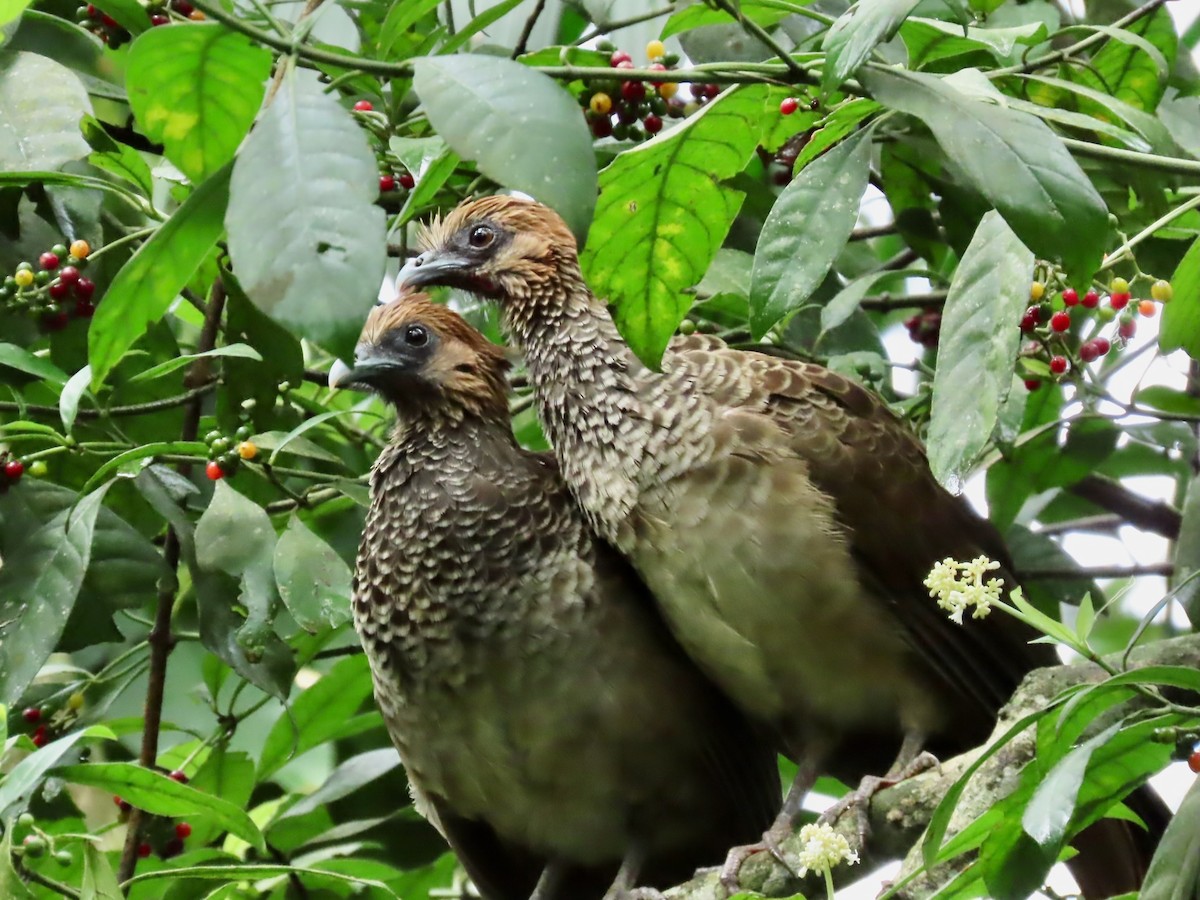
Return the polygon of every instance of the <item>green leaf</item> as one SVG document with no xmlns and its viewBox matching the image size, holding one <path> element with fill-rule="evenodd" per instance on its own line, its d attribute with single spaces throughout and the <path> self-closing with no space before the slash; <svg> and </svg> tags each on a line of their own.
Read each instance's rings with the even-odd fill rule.
<svg viewBox="0 0 1200 900">
<path fill-rule="evenodd" d="M 294 756 L 337 737 L 372 691 L 371 673 L 365 656 L 354 656 L 341 660 L 327 673 L 297 697 L 290 707 L 281 714 L 272 727 L 265 741 L 259 762 L 258 781 L 266 780 Z"/>
<path fill-rule="evenodd" d="M 95 471 L 85 485 L 85 491 L 96 487 L 111 477 L 135 475 L 152 462 L 156 456 L 167 454 L 185 455 L 201 460 L 208 451 L 208 445 L 201 442 L 167 441 L 160 441 L 141 445 L 123 452 L 108 460 Z"/>
<path fill-rule="evenodd" d="M 880 42 L 889 39 L 917 5 L 918 0 L 860 0 L 839 17 L 827 31 L 822 45 L 827 57 L 821 80 L 822 91 L 827 94 L 836 88 L 858 69 Z"/>
<path fill-rule="evenodd" d="M 1189 248 L 1179 263 L 1171 279 L 1173 294 L 1172 301 L 1164 305 L 1159 337 L 1160 348 L 1165 353 L 1182 348 L 1195 360 L 1200 361 L 1200 239 L 1197 239 Z"/>
<path fill-rule="evenodd" d="M 7 821 L 10 813 L 18 807 L 27 806 L 35 790 L 44 777 L 73 746 L 84 738 L 113 740 L 117 737 L 107 727 L 96 725 L 66 735 L 34 751 L 8 770 L 0 782 L 0 817 Z"/>
<path fill-rule="evenodd" d="M 72 430 L 76 417 L 80 400 L 87 389 L 91 378 L 91 367 L 85 366 L 69 378 L 63 386 L 59 399 L 59 410 L 65 433 L 69 434 Z"/>
<path fill-rule="evenodd" d="M 164 145 L 166 156 L 195 184 L 202 182 L 229 162 L 252 124 L 260 106 L 271 67 L 271 53 L 254 45 L 248 38 L 215 22 L 150 29 L 135 40 L 129 51 L 125 77 L 129 103 L 145 136 Z"/>
<path fill-rule="evenodd" d="M 455 53 L 459 49 L 467 44 L 474 35 L 487 28 L 515 8 L 522 0 L 495 0 L 494 4 L 471 19 L 464 27 L 453 34 L 440 49 L 439 53 L 444 56 Z"/>
<path fill-rule="evenodd" d="M 481 173 L 509 188 L 525 192 L 559 212 L 582 244 L 591 222 L 596 199 L 595 157 L 588 127 L 571 95 L 547 76 L 509 59 L 468 54 L 414 59 L 414 86 L 432 125 L 458 155 L 476 163 Z"/>
<path fill-rule="evenodd" d="M 67 380 L 67 375 L 60 369 L 47 359 L 37 356 L 14 344 L 6 343 L 0 343 L 0 365 L 18 370 L 58 385 L 64 384 Z"/>
<path fill-rule="evenodd" d="M 1182 518 L 1180 532 L 1174 547 L 1175 583 L 1181 586 L 1177 600 L 1181 603 L 1193 625 L 1200 623 L 1200 578 L 1192 577 L 1185 585 L 1182 581 L 1200 570 L 1200 475 L 1189 482 L 1182 508 Z"/>
<path fill-rule="evenodd" d="M 233 170 L 226 223 L 231 257 L 242 288 L 258 307 L 297 334 L 342 353 L 354 345 L 364 317 L 376 298 L 383 274 L 386 250 L 383 210 L 377 206 L 378 174 L 375 158 L 361 129 L 346 110 L 309 78 L 294 73 L 287 78 L 240 151 Z M 262 246 L 265 234 L 272 235 L 269 252 Z"/>
<path fill-rule="evenodd" d="M 106 0 L 103 9 L 124 28 L 136 36 L 149 29 L 151 25 L 146 8 L 135 0 Z"/>
<path fill-rule="evenodd" d="M 820 316 L 820 326 L 822 334 L 832 331 L 848 320 L 859 308 L 861 302 L 871 290 L 883 282 L 914 277 L 914 273 L 906 271 L 879 271 L 866 274 L 847 283 L 835 296 L 822 306 Z"/>
<path fill-rule="evenodd" d="M 980 51 L 988 52 L 1001 62 L 1011 58 L 1016 45 L 1037 45 L 1047 38 L 1047 28 L 1044 22 L 1032 22 L 1014 27 L 988 28 L 964 27 L 960 24 L 933 19 L 910 17 L 900 28 L 899 33 L 909 53 L 909 68 L 918 69 L 931 62 Z"/>
<path fill-rule="evenodd" d="M 165 775 L 134 763 L 115 762 L 111 763 L 87 763 L 62 767 L 54 774 L 70 783 L 93 786 L 118 795 L 137 808 L 156 815 L 182 817 L 201 815 L 210 817 L 224 829 L 255 847 L 261 852 L 266 852 L 265 840 L 259 828 L 245 811 L 229 802 L 173 780 Z"/>
<path fill-rule="evenodd" d="M 764 224 L 756 248 L 750 295 L 751 331 L 757 339 L 783 317 L 798 310 L 822 282 L 847 241 L 857 218 L 860 202 L 868 183 L 871 143 L 869 130 L 862 130 L 804 168 L 780 194 Z"/>
<path fill-rule="evenodd" d="M 1195 826 L 1200 820 L 1200 779 L 1194 779 L 1179 808 L 1165 830 L 1145 877 L 1138 900 L 1182 900 L 1200 895 L 1200 829 Z"/>
<path fill-rule="evenodd" d="M 459 165 L 459 158 L 439 137 L 421 138 L 409 138 L 394 136 L 389 139 L 389 148 L 410 172 L 415 180 L 415 185 L 408 195 L 396 224 L 401 225 L 409 221 L 431 204 L 435 196 Z"/>
<path fill-rule="evenodd" d="M 1120 729 L 1120 723 L 1116 723 L 1072 750 L 1056 764 L 1038 786 L 1022 815 L 1022 826 L 1025 832 L 1043 847 L 1057 847 L 1063 841 L 1074 810 L 1077 797 L 1093 752 L 1112 737 Z"/>
<path fill-rule="evenodd" d="M 30 891 L 25 882 L 13 867 L 13 856 L 12 839 L 15 829 L 10 827 L 5 829 L 3 836 L 0 840 L 0 895 L 11 900 L 34 900 L 34 894 Z"/>
<path fill-rule="evenodd" d="M 1087 283 L 1102 258 L 1107 240 L 1108 214 L 1105 203 L 1059 139 L 1040 119 L 983 100 L 984 93 L 966 94 L 957 85 L 977 87 L 977 81 L 967 76 L 956 82 L 922 73 L 874 67 L 863 70 L 861 77 L 873 96 L 885 105 L 923 120 L 949 157 L 1007 221 L 1015 234 L 1040 257 L 1062 259 L 1072 282 Z"/>
<path fill-rule="evenodd" d="M 350 603 L 352 574 L 349 567 L 328 544 L 310 531 L 297 516 L 293 515 L 275 547 L 274 572 L 279 593 L 291 614 L 305 630 L 314 633 L 326 627 L 338 627 L 349 620 L 351 613 Z"/>
<path fill-rule="evenodd" d="M 733 88 L 681 124 L 620 155 L 602 172 L 595 222 L 580 260 L 586 279 L 598 295 L 614 305 L 615 323 L 636 354 L 655 369 L 667 344 L 692 301 L 683 291 L 701 280 L 740 209 L 745 194 L 724 183 L 742 171 L 753 154 L 764 124 L 779 112 L 770 108 L 770 92 L 763 86 Z"/>
<path fill-rule="evenodd" d="M 1012 384 L 1012 363 L 1020 342 L 1019 320 L 1028 300 L 1028 287 L 1035 257 L 995 212 L 985 215 L 953 277 L 943 314 L 938 351 L 939 362 L 934 378 L 931 417 L 927 441 L 930 465 L 937 480 L 955 490 L 990 438 L 998 419 L 1000 405 Z"/>
<path fill-rule="evenodd" d="M 310 867 L 268 864 L 243 864 L 239 865 L 209 865 L 167 869 L 139 874 L 130 880 L 130 884 L 141 883 L 156 880 L 166 880 L 171 884 L 188 879 L 198 879 L 237 882 L 247 880 L 256 880 L 280 876 L 302 875 L 305 879 L 334 886 L 351 885 L 370 888 L 392 898 L 398 897 L 387 884 L 377 880 Z"/>
<path fill-rule="evenodd" d="M 20 18 L 22 13 L 29 4 L 30 0 L 0 0 L 0 27 Z"/>
<path fill-rule="evenodd" d="M 16 702 L 54 649 L 79 592 L 90 558 L 94 526 L 106 489 L 102 488 L 82 498 L 74 509 L 65 510 L 33 532 L 19 547 L 5 547 L 4 565 L 0 570 L 0 703 L 11 705 Z"/>
<path fill-rule="evenodd" d="M 799 172 L 824 152 L 854 132 L 865 119 L 878 112 L 882 107 L 874 101 L 866 98 L 857 98 L 842 103 L 824 119 L 821 126 L 809 139 L 799 153 L 793 166 L 793 172 Z"/>
<path fill-rule="evenodd" d="M 92 117 L 88 116 L 81 121 L 83 133 L 93 151 L 88 157 L 88 162 L 94 166 L 119 177 L 134 185 L 143 196 L 151 197 L 153 193 L 153 181 L 149 166 L 138 152 L 131 147 L 112 138 L 104 129 L 100 122 Z"/>
<path fill-rule="evenodd" d="M 263 357 L 258 351 L 246 344 L 240 343 L 234 343 L 204 352 L 191 354 L 185 354 L 165 361 L 133 376 L 127 380 L 129 384 L 147 381 L 170 373 L 189 364 L 194 360 L 199 358 L 220 357 L 234 357 L 262 361 Z"/>
<path fill-rule="evenodd" d="M 343 798 L 394 769 L 401 761 L 395 749 L 389 746 L 385 748 L 368 751 L 349 758 L 340 764 L 319 788 L 288 809 L 281 818 L 288 818 L 304 815 Z"/>
<path fill-rule="evenodd" d="M 189 197 L 117 273 L 96 312 L 88 332 L 89 362 L 92 369 L 92 389 L 97 390 L 114 366 L 149 326 L 160 319 L 209 254 L 222 232 L 222 218 L 228 201 L 230 170 L 228 166 L 195 188 Z"/>
<path fill-rule="evenodd" d="M 0 171 L 13 172 L 36 170 L 57 170 L 68 162 L 82 158 L 89 152 L 79 130 L 80 118 L 92 112 L 85 87 L 71 70 L 45 57 L 26 52 L 0 54 Z"/>
<path fill-rule="evenodd" d="M 727 25 L 737 20 L 724 10 L 710 7 L 702 3 L 696 3 L 675 11 L 663 26 L 660 36 L 664 40 L 668 37 L 698 28 L 711 25 Z M 791 14 L 789 10 L 753 0 L 743 0 L 738 5 L 738 12 L 747 19 L 766 28 L 773 26 Z"/>
<path fill-rule="evenodd" d="M 1178 40 L 1173 20 L 1168 10 L 1161 8 L 1129 24 L 1125 29 L 1092 28 L 1110 33 L 1112 37 L 1091 59 L 1087 67 L 1070 70 L 1070 77 L 1148 113 L 1153 113 L 1162 97 L 1171 62 L 1175 59 Z"/>
<path fill-rule="evenodd" d="M 84 871 L 81 889 L 81 900 L 124 900 L 119 884 L 106 855 L 91 841 L 83 841 Z"/>
</svg>

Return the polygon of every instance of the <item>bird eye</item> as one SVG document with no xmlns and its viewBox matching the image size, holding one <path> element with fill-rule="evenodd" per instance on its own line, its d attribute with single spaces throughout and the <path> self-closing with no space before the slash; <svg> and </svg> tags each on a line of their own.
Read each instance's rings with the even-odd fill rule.
<svg viewBox="0 0 1200 900">
<path fill-rule="evenodd" d="M 495 236 L 493 230 L 486 226 L 481 225 L 473 228 L 470 233 L 468 238 L 470 246 L 474 248 L 481 249 L 488 247 L 493 241 Z"/>
<path fill-rule="evenodd" d="M 404 336 L 404 340 L 409 346 L 416 347 L 422 347 L 428 343 L 429 337 L 427 330 L 422 325 L 409 325 L 405 331 Z"/>
</svg>

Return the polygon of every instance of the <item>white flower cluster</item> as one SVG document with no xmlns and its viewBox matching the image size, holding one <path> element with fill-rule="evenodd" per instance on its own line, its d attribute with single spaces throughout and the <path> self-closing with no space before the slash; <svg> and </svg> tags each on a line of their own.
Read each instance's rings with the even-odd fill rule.
<svg viewBox="0 0 1200 900">
<path fill-rule="evenodd" d="M 803 844 L 798 860 L 800 866 L 798 874 L 803 878 L 810 871 L 821 873 L 827 872 L 843 861 L 852 866 L 859 861 L 858 853 L 851 849 L 845 837 L 826 824 L 808 824 L 801 828 L 799 835 Z"/>
<path fill-rule="evenodd" d="M 964 611 L 975 606 L 973 618 L 982 618 L 989 613 L 991 605 L 1000 599 L 1004 581 L 995 577 L 984 582 L 984 576 L 987 571 L 1000 569 L 1000 564 L 983 555 L 967 563 L 961 563 L 949 557 L 935 565 L 924 582 L 939 606 L 949 612 L 951 620 L 961 625 Z"/>
</svg>

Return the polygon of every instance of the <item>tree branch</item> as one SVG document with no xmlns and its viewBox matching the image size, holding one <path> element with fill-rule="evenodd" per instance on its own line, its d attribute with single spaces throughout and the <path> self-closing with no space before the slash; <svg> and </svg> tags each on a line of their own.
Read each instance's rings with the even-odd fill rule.
<svg viewBox="0 0 1200 900">
<path fill-rule="evenodd" d="M 852 809 L 833 824 L 859 851 L 864 863 L 859 866 L 834 868 L 834 883 L 844 884 L 861 878 L 867 870 L 892 859 L 905 858 L 900 878 L 918 869 L 922 865 L 920 839 L 941 799 L 991 742 L 1026 715 L 1045 708 L 1046 701 L 1071 685 L 1099 683 L 1107 676 L 1098 665 L 1083 663 L 1038 669 L 1028 674 L 1005 707 L 989 742 L 875 794 L 869 805 L 870 836 L 865 847 L 858 847 L 857 822 Z M 958 802 L 947 840 L 1015 787 L 1021 769 L 1036 752 L 1036 728 L 1030 727 L 989 759 L 971 780 Z M 790 897 L 801 891 L 808 897 L 825 896 L 822 880 L 797 880 L 765 852 L 752 857 L 741 869 L 740 888 L 771 898 Z M 1200 635 L 1188 635 L 1147 645 L 1132 653 L 1129 669 L 1161 665 L 1200 667 Z M 904 898 L 926 897 L 975 860 L 971 853 L 956 858 L 934 873 L 926 873 L 896 896 Z M 710 900 L 718 889 L 717 874 L 705 873 L 665 893 L 670 900 Z M 800 846 L 795 834 L 782 844 L 786 859 L 796 860 Z M 1109 663 L 1120 668 L 1121 653 L 1106 658 Z M 1117 710 L 1123 712 L 1145 701 L 1135 700 Z"/>
<path fill-rule="evenodd" d="M 1140 529 L 1172 539 L 1178 538 L 1182 519 L 1181 514 L 1168 504 L 1142 497 L 1119 483 L 1099 475 L 1088 475 L 1066 489 L 1071 493 L 1119 516 L 1129 524 Z"/>
</svg>

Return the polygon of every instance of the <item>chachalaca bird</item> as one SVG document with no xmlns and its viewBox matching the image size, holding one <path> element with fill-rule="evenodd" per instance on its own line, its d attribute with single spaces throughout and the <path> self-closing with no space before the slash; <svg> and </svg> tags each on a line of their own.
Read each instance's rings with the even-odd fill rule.
<svg viewBox="0 0 1200 900">
<path fill-rule="evenodd" d="M 353 617 L 371 665 L 379 708 L 406 768 L 418 806 L 442 832 L 487 900 L 541 900 L 635 896 L 634 883 L 665 886 L 682 880 L 700 865 L 718 864 L 731 844 L 753 839 L 777 814 L 781 793 L 774 749 L 692 664 L 664 626 L 644 586 L 623 558 L 593 534 L 562 483 L 552 456 L 522 450 L 511 433 L 504 354 L 455 313 L 421 295 L 404 295 L 370 312 L 351 368 L 335 365 L 330 384 L 371 389 L 397 409 L 397 426 L 371 473 L 371 504 L 358 555 L 353 590 Z"/>
<path fill-rule="evenodd" d="M 574 237 L 557 214 L 536 202 L 500 196 L 465 202 L 422 234 L 423 251 L 402 270 L 401 283 L 459 287 L 499 302 L 505 329 L 524 354 L 543 425 L 570 490 L 595 530 L 624 554 L 649 587 L 675 636 L 700 667 L 754 720 L 772 729 L 800 769 L 782 814 L 758 848 L 770 849 L 788 831 L 817 772 L 829 772 L 849 782 L 887 770 L 900 775 L 923 747 L 944 758 L 984 742 L 999 710 L 1029 669 L 1058 662 L 1050 646 L 1028 643 L 1035 633 L 1004 614 L 957 626 L 932 602 L 923 582 L 934 563 L 948 556 L 965 561 L 984 554 L 1005 564 L 1004 579 L 1012 584 L 1006 549 L 996 530 L 934 481 L 919 441 L 873 393 L 823 367 L 728 347 L 717 338 L 697 334 L 673 340 L 657 373 L 644 366 L 620 337 L 604 305 L 583 282 Z M 1137 888 L 1158 836 L 1117 820 L 1105 820 L 1076 841 L 1091 846 L 1075 875 L 1092 898 Z M 1127 801 L 1160 829 L 1169 814 L 1148 789 Z"/>
</svg>

